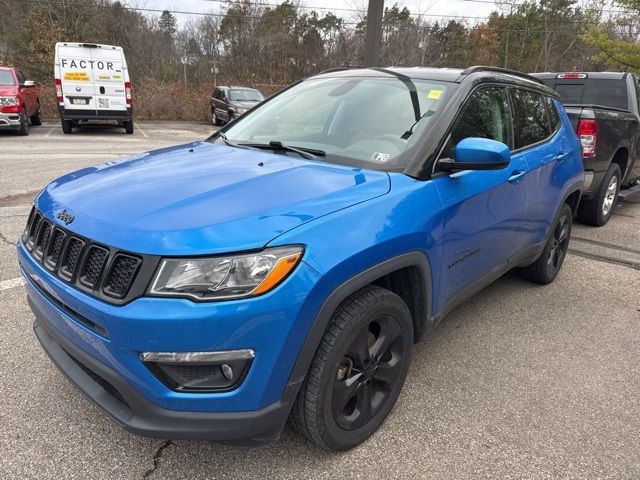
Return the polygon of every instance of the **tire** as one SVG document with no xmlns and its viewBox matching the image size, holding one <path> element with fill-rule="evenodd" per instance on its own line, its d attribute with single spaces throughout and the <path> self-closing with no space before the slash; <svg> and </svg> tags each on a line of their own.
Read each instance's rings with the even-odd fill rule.
<svg viewBox="0 0 640 480">
<path fill-rule="evenodd" d="M 568 249 L 571 234 L 572 220 L 573 213 L 571 207 L 565 203 L 562 207 L 554 223 L 542 253 L 540 257 L 533 263 L 521 269 L 521 273 L 523 277 L 531 281 L 541 284 L 548 284 L 554 281 L 561 268 Z"/>
<path fill-rule="evenodd" d="M 212 109 L 212 122 L 214 126 L 220 126 L 222 122 L 220 120 L 217 116 L 215 109 Z"/>
<path fill-rule="evenodd" d="M 622 178 L 621 170 L 618 164 L 612 163 L 609 167 L 596 193 L 592 199 L 584 200 L 580 203 L 578 214 L 580 221 L 589 225 L 601 227 L 606 224 L 611 217 L 616 206 Z"/>
<path fill-rule="evenodd" d="M 125 121 L 124 124 L 124 126 L 126 134 L 133 134 L 134 132 L 134 126 L 133 121 Z"/>
<path fill-rule="evenodd" d="M 27 115 L 26 109 L 23 109 L 20 116 L 20 127 L 18 131 L 18 135 L 22 136 L 26 136 L 29 135 L 29 118 Z"/>
<path fill-rule="evenodd" d="M 375 286 L 368 286 L 351 295 L 336 310 L 323 337 L 292 409 L 291 422 L 299 432 L 321 447 L 332 450 L 347 450 L 356 446 L 371 436 L 381 425 L 393 407 L 403 386 L 409 368 L 413 336 L 413 323 L 408 307 L 400 297 L 391 291 Z"/>
<path fill-rule="evenodd" d="M 67 120 L 63 120 L 61 121 L 62 129 L 64 134 L 71 134 L 73 129 L 73 126 L 71 121 Z"/>
<path fill-rule="evenodd" d="M 41 108 L 39 102 L 37 106 L 36 112 L 34 115 L 30 117 L 31 123 L 34 126 L 38 126 L 42 125 L 42 123 Z"/>
</svg>

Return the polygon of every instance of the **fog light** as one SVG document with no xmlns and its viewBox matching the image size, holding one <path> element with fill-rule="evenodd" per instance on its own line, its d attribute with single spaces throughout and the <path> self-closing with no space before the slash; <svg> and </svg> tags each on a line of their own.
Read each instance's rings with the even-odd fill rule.
<svg viewBox="0 0 640 480">
<path fill-rule="evenodd" d="M 237 387 L 245 376 L 255 355 L 254 351 L 250 349 L 243 350 L 208 352 L 142 352 L 139 356 L 149 370 L 164 384 L 172 390 L 184 392 L 204 392 L 227 391 Z"/>
</svg>

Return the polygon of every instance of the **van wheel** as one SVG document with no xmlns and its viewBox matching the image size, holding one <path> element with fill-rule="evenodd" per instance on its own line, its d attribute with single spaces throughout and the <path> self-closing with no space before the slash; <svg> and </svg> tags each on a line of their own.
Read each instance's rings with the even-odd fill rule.
<svg viewBox="0 0 640 480">
<path fill-rule="evenodd" d="M 622 174 L 618 164 L 612 163 L 609 167 L 594 197 L 588 200 L 583 200 L 580 204 L 578 212 L 579 218 L 583 223 L 594 226 L 603 226 L 608 222 L 612 215 L 616 205 L 620 188 Z"/>
<path fill-rule="evenodd" d="M 23 109 L 20 116 L 20 127 L 18 131 L 18 135 L 25 136 L 29 134 L 29 118 L 27 115 L 26 109 Z"/>
<path fill-rule="evenodd" d="M 64 134 L 71 134 L 72 132 L 73 126 L 71 121 L 69 120 L 63 120 L 61 121 L 62 129 Z"/>
<path fill-rule="evenodd" d="M 571 234 L 572 220 L 573 213 L 571 207 L 565 203 L 561 209 L 559 214 L 552 228 L 551 233 L 540 257 L 533 263 L 521 269 L 520 271 L 523 277 L 531 281 L 542 284 L 546 284 L 550 283 L 555 279 L 561 268 L 567 252 Z"/>
<path fill-rule="evenodd" d="M 38 102 L 36 112 L 33 116 L 30 117 L 31 123 L 31 124 L 35 126 L 39 126 L 42 125 L 42 121 L 41 110 L 40 104 Z"/>
<path fill-rule="evenodd" d="M 126 134 L 133 134 L 134 132 L 134 128 L 133 121 L 125 121 L 124 124 Z"/>
<path fill-rule="evenodd" d="M 349 296 L 336 310 L 312 362 L 311 366 L 292 409 L 291 421 L 297 430 L 321 447 L 333 450 L 346 450 L 354 447 L 368 438 L 379 428 L 395 404 L 404 383 L 408 371 L 413 340 L 413 323 L 408 307 L 400 297 L 391 291 L 375 286 L 368 286 Z"/>
</svg>

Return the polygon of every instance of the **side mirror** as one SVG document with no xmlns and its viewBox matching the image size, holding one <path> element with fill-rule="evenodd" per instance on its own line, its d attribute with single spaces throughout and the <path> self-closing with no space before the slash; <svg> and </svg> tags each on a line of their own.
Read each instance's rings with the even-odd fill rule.
<svg viewBox="0 0 640 480">
<path fill-rule="evenodd" d="M 35 82 L 31 80 L 26 80 L 23 86 L 26 88 L 30 88 L 35 86 Z"/>
<path fill-rule="evenodd" d="M 454 159 L 441 159 L 438 163 L 442 170 L 494 170 L 506 168 L 510 161 L 511 152 L 509 147 L 504 143 L 489 139 L 474 137 L 470 137 L 462 140 L 458 143 L 454 149 Z"/>
</svg>

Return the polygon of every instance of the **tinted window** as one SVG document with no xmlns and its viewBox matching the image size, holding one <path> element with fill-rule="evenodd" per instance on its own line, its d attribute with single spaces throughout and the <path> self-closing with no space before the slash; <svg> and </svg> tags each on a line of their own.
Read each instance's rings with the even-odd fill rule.
<svg viewBox="0 0 640 480">
<path fill-rule="evenodd" d="M 506 92 L 503 88 L 493 87 L 487 87 L 475 91 L 466 102 L 460 114 L 452 127 L 449 140 L 441 155 L 442 158 L 453 158 L 453 150 L 458 142 L 469 137 L 478 137 L 491 139 L 505 143 L 511 147 L 511 123 L 510 112 Z"/>
<path fill-rule="evenodd" d="M 18 81 L 20 84 L 24 84 L 26 80 L 26 79 L 22 72 L 21 71 L 17 71 L 16 73 Z"/>
<path fill-rule="evenodd" d="M 628 107 L 628 100 L 626 82 L 622 80 L 588 79 L 584 79 L 570 82 L 568 81 L 555 81 L 552 86 L 560 95 L 564 104 L 569 105 L 598 105 L 626 110 Z"/>
<path fill-rule="evenodd" d="M 7 70 L 0 70 L 0 85 L 14 85 L 14 79 L 12 74 L 11 71 Z"/>
<path fill-rule="evenodd" d="M 551 97 L 545 97 L 547 103 L 549 115 L 551 126 L 551 130 L 554 131 L 558 128 L 560 124 L 560 120 L 558 112 L 555 103 Z"/>
<path fill-rule="evenodd" d="M 525 147 L 541 141 L 548 137 L 550 133 L 549 119 L 542 95 L 530 91 L 515 89 L 513 93 L 515 121 L 514 124 L 514 131 L 516 139 L 516 149 Z"/>
</svg>

